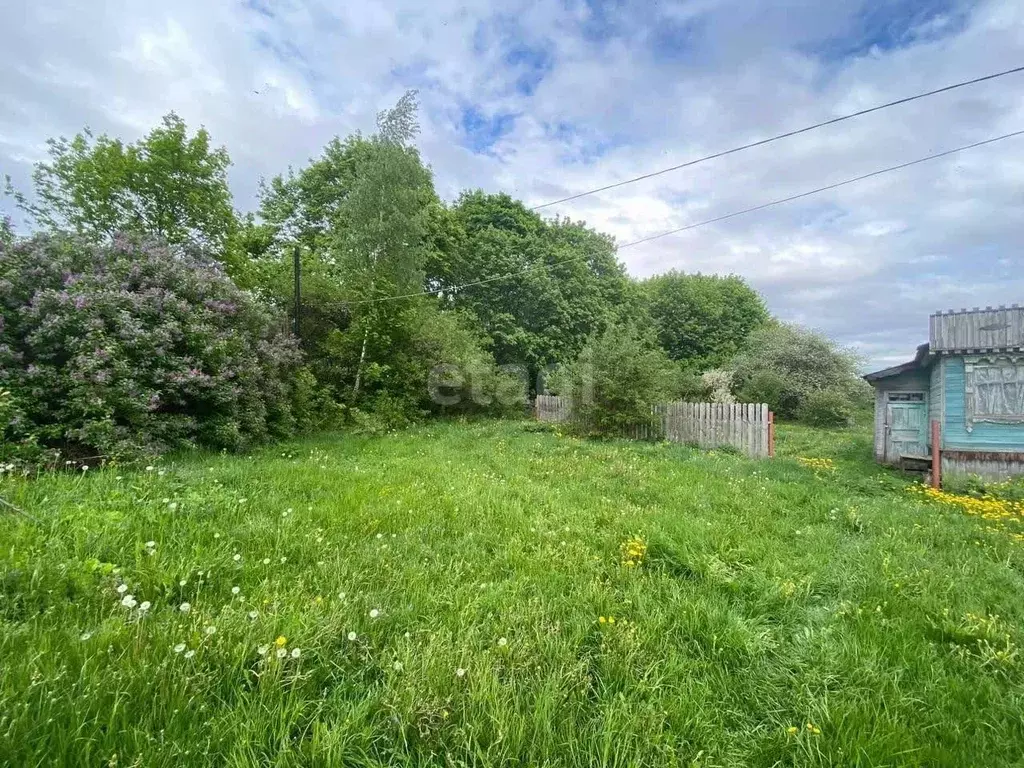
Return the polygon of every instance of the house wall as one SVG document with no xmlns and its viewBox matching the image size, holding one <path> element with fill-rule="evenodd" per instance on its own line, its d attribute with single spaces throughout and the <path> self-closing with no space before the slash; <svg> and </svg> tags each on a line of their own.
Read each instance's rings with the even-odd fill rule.
<svg viewBox="0 0 1024 768">
<path fill-rule="evenodd" d="M 874 381 L 875 392 L 874 447 L 876 460 L 883 461 L 885 456 L 885 431 L 886 393 L 891 392 L 925 392 L 927 399 L 930 388 L 930 380 L 929 371 L 925 369 L 918 369 L 898 375 Z"/>
<path fill-rule="evenodd" d="M 943 392 L 942 425 L 943 471 L 947 473 L 968 473 L 994 477 L 1004 477 L 1016 474 L 1024 474 L 1024 423 L 1006 424 L 976 422 L 970 432 L 966 425 L 966 376 L 963 356 L 943 358 Z"/>
</svg>

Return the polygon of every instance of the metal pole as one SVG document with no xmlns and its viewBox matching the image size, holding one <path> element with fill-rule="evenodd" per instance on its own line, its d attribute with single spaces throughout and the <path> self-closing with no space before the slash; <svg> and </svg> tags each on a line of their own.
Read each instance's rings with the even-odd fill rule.
<svg viewBox="0 0 1024 768">
<path fill-rule="evenodd" d="M 300 318 L 301 310 L 301 271 L 300 248 L 296 245 L 293 251 L 294 293 L 294 305 L 293 332 L 295 336 L 301 338 Z"/>
</svg>

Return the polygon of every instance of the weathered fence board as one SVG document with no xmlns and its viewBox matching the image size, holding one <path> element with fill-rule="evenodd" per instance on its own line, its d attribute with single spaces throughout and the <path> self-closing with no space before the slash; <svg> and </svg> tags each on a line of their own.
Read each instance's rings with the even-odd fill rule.
<svg viewBox="0 0 1024 768">
<path fill-rule="evenodd" d="M 636 439 L 660 439 L 712 449 L 730 446 L 747 456 L 758 458 L 769 457 L 769 410 L 766 404 L 731 404 L 675 402 L 653 406 L 653 425 L 641 424 L 630 430 L 630 436 Z M 540 394 L 535 400 L 535 414 L 537 419 L 544 422 L 564 422 L 570 418 L 570 403 L 567 398 Z"/>
</svg>

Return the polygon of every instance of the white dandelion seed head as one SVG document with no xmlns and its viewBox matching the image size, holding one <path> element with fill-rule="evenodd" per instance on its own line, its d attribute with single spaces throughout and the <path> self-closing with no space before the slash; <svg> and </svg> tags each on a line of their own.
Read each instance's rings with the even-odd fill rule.
<svg viewBox="0 0 1024 768">
<path fill-rule="evenodd" d="M 287 655 L 287 649 L 282 647 L 276 650 L 276 654 L 277 658 L 282 659 Z"/>
<path fill-rule="evenodd" d="M 287 557 L 283 556 L 280 559 L 280 563 L 283 564 L 287 561 Z"/>
<path fill-rule="evenodd" d="M 291 654 L 290 654 L 293 659 L 297 659 L 301 656 L 301 652 L 300 648 L 296 647 L 292 649 Z"/>
<path fill-rule="evenodd" d="M 230 592 L 234 595 L 238 595 L 240 592 L 240 587 L 238 586 L 233 586 Z"/>
<path fill-rule="evenodd" d="M 154 467 L 152 466 L 146 466 L 145 469 L 145 471 L 150 472 L 154 470 Z"/>
<path fill-rule="evenodd" d="M 395 661 L 393 665 L 394 670 L 398 672 L 404 671 L 403 670 L 403 665 L 401 661 Z"/>
<path fill-rule="evenodd" d="M 236 553 L 233 557 L 232 559 L 236 562 L 240 562 L 242 558 L 241 554 Z"/>
<path fill-rule="evenodd" d="M 128 608 L 134 608 L 137 604 L 137 602 L 133 595 L 128 594 L 123 597 L 121 601 L 121 605 Z"/>
<path fill-rule="evenodd" d="M 370 610 L 369 615 L 371 619 L 375 619 L 379 617 L 380 613 L 381 612 L 377 609 L 375 608 Z"/>
<path fill-rule="evenodd" d="M 220 538 L 220 534 L 219 532 L 215 532 L 213 536 L 215 539 L 219 539 Z"/>
<path fill-rule="evenodd" d="M 248 617 L 253 620 L 254 620 L 258 618 L 258 611 L 254 610 L 250 611 L 249 610 Z"/>
<path fill-rule="evenodd" d="M 376 536 L 377 539 L 381 539 L 383 538 L 383 534 L 381 533 L 377 533 Z"/>
<path fill-rule="evenodd" d="M 347 636 L 348 640 L 351 641 L 355 641 L 357 638 L 357 633 L 353 631 L 350 631 Z"/>
<path fill-rule="evenodd" d="M 178 506 L 177 502 L 171 502 L 168 506 L 171 512 L 176 510 Z"/>
<path fill-rule="evenodd" d="M 466 673 L 465 669 L 460 667 L 456 671 L 456 676 L 460 678 L 464 677 Z"/>
<path fill-rule="evenodd" d="M 212 625 L 205 627 L 205 633 L 208 635 L 212 635 L 216 633 L 216 627 Z"/>
<path fill-rule="evenodd" d="M 190 650 L 185 652 L 184 657 L 184 658 L 189 659 L 191 659 L 195 654 L 195 650 Z"/>
<path fill-rule="evenodd" d="M 151 606 L 151 601 L 144 601 L 139 605 L 139 609 L 141 612 L 145 612 L 149 610 Z"/>
<path fill-rule="evenodd" d="M 238 503 L 243 504 L 247 502 L 248 501 L 246 498 L 242 498 L 238 500 Z"/>
<path fill-rule="evenodd" d="M 411 633 L 407 631 L 404 635 L 404 638 L 408 640 L 409 639 L 411 638 Z"/>
<path fill-rule="evenodd" d="M 147 541 L 145 545 L 147 549 L 152 549 L 156 548 L 156 542 L 152 540 L 148 541 Z"/>
<path fill-rule="evenodd" d="M 189 602 L 184 602 L 179 605 L 179 612 L 187 614 L 191 610 L 191 606 Z"/>
<path fill-rule="evenodd" d="M 119 594 L 123 594 L 128 590 L 128 586 L 123 583 L 119 585 L 118 584 L 117 591 Z"/>
<path fill-rule="evenodd" d="M 346 597 L 346 593 L 344 592 L 340 592 L 338 596 L 340 600 L 344 600 Z"/>
<path fill-rule="evenodd" d="M 182 587 L 186 586 L 187 584 L 187 580 L 183 579 L 179 581 L 179 586 Z"/>
<path fill-rule="evenodd" d="M 269 650 L 269 645 L 262 645 L 257 647 L 257 651 L 258 655 L 263 656 L 267 654 Z"/>
<path fill-rule="evenodd" d="M 498 646 L 503 647 L 507 646 L 508 642 L 507 638 L 503 637 L 501 637 L 498 641 Z"/>
<path fill-rule="evenodd" d="M 174 653 L 178 654 L 182 653 L 186 648 L 186 643 L 178 643 L 173 647 Z"/>
<path fill-rule="evenodd" d="M 87 631 L 83 632 L 80 636 L 80 641 L 84 642 L 88 640 L 92 637 L 92 633 Z"/>
<path fill-rule="evenodd" d="M 89 470 L 89 466 L 87 465 L 83 465 L 81 468 L 83 472 L 85 472 Z"/>
<path fill-rule="evenodd" d="M 163 470 L 159 470 L 158 473 L 159 476 L 163 476 L 165 475 L 165 471 Z"/>
<path fill-rule="evenodd" d="M 266 558 L 264 558 L 262 562 L 265 565 L 269 565 L 271 561 L 272 560 L 268 557 Z"/>
</svg>

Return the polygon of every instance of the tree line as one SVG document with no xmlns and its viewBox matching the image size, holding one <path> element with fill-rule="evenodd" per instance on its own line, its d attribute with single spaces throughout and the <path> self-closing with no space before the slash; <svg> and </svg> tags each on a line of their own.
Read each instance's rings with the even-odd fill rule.
<svg viewBox="0 0 1024 768">
<path fill-rule="evenodd" d="M 644 392 L 626 397 L 640 412 L 650 398 L 747 399 L 770 402 L 782 416 L 800 416 L 814 398 L 826 421 L 844 421 L 856 396 L 855 359 L 823 337 L 773 320 L 760 296 L 740 278 L 670 272 L 644 280 L 633 280 L 618 259 L 614 239 L 575 220 L 542 217 L 508 194 L 469 190 L 450 203 L 441 200 L 415 143 L 418 132 L 416 94 L 410 93 L 378 117 L 376 132 L 332 139 L 310 163 L 262 182 L 256 212 L 236 212 L 228 184 L 229 154 L 201 128 L 193 132 L 173 113 L 135 144 L 88 132 L 49 141 L 49 159 L 35 167 L 33 195 L 6 186 L 37 232 L 17 237 L 8 220 L 0 228 L 0 422 L 7 454 L 121 455 L 195 445 L 235 449 L 272 437 L 346 421 L 374 429 L 392 429 L 432 414 L 516 413 L 539 387 L 574 387 L 573 378 L 598 366 L 603 391 Z M 289 333 L 296 253 L 302 272 L 301 340 Z M 600 419 L 583 428 L 603 432 Z"/>
</svg>

